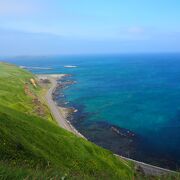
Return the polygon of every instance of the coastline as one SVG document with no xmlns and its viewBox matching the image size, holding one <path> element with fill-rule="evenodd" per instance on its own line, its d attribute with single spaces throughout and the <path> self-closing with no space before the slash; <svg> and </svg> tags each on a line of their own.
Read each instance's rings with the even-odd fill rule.
<svg viewBox="0 0 180 180">
<path fill-rule="evenodd" d="M 63 114 L 61 111 L 63 108 L 57 105 L 57 104 L 53 99 L 53 94 L 58 87 L 58 80 L 62 79 L 64 77 L 68 75 L 66 74 L 42 74 L 37 76 L 39 80 L 45 79 L 43 80 L 49 80 L 51 85 L 50 89 L 49 87 L 45 97 L 49 107 L 53 116 L 57 122 L 59 126 L 71 132 L 79 137 L 84 138 L 85 140 L 89 140 L 87 138 L 80 133 L 79 132 L 63 115 Z M 173 173 L 177 173 L 177 172 L 167 169 L 152 165 L 129 158 L 116 154 L 114 154 L 115 156 L 120 158 L 126 160 L 133 162 L 135 165 L 136 169 L 142 171 L 144 174 L 149 175 L 163 175 Z M 59 109 L 60 107 L 61 109 L 61 110 Z"/>
<path fill-rule="evenodd" d="M 74 126 L 64 117 L 62 111 L 61 113 L 62 108 L 58 106 L 55 101 L 54 101 L 52 97 L 54 92 L 58 86 L 58 80 L 59 80 L 65 76 L 67 75 L 65 74 L 48 74 L 50 75 L 44 74 L 40 74 L 42 75 L 37 75 L 38 78 L 42 83 L 43 79 L 45 81 L 49 80 L 49 81 L 51 85 L 50 89 L 49 87 L 45 96 L 46 101 L 50 110 L 52 114 L 52 115 L 60 127 L 64 128 L 65 129 L 82 138 L 86 139 L 82 134 L 78 132 Z M 61 108 L 61 110 L 59 109 Z"/>
</svg>

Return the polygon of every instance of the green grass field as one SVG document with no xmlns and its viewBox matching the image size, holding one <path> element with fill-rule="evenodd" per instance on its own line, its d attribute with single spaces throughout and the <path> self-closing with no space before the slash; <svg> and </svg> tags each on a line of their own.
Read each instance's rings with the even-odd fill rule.
<svg viewBox="0 0 180 180">
<path fill-rule="evenodd" d="M 35 95 L 40 96 L 42 89 L 39 87 L 35 88 L 30 82 L 29 79 L 35 77 L 30 73 L 11 64 L 0 63 L 0 179 L 104 179 L 114 180 L 153 179 L 157 179 L 154 177 L 143 177 L 134 171 L 134 165 L 130 162 L 118 159 L 112 153 L 70 133 L 58 127 L 52 119 L 49 111 L 45 104 L 41 101 L 44 112 L 44 116 L 39 116 L 35 110 L 36 106 L 33 102 L 33 98 L 25 93 L 24 88 L 26 84 Z"/>
</svg>

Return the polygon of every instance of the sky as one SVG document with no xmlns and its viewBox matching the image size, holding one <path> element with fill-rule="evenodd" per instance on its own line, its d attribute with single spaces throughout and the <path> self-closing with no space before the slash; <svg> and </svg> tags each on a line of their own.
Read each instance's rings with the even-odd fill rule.
<svg viewBox="0 0 180 180">
<path fill-rule="evenodd" d="M 25 55 L 48 55 L 71 54 L 86 54 L 125 53 L 180 52 L 180 0 L 110 0 L 50 0 L 0 0 L 0 56 Z"/>
</svg>

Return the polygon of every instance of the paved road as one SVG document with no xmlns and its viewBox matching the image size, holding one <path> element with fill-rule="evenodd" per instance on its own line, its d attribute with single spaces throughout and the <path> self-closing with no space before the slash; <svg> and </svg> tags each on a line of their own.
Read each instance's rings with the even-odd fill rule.
<svg viewBox="0 0 180 180">
<path fill-rule="evenodd" d="M 115 154 L 115 156 L 116 156 L 122 159 L 129 161 L 134 162 L 137 169 L 139 169 L 140 168 L 142 172 L 146 175 L 150 175 L 157 176 L 162 175 L 173 174 L 177 173 L 177 172 L 162 168 L 148 164 L 141 162 L 131 159 Z"/>
<path fill-rule="evenodd" d="M 52 77 L 53 78 L 49 77 L 49 79 L 51 82 L 51 86 L 46 95 L 46 100 L 53 116 L 59 125 L 61 127 L 79 136 L 84 138 L 84 136 L 83 136 L 74 128 L 70 125 L 70 122 L 69 124 L 65 118 L 64 118 L 55 102 L 54 101 L 53 102 L 52 95 L 57 85 L 57 82 L 56 78 Z"/>
</svg>

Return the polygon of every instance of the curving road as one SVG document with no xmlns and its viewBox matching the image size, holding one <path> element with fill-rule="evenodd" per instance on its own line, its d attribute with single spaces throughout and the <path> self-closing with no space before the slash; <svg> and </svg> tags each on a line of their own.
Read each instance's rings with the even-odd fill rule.
<svg viewBox="0 0 180 180">
<path fill-rule="evenodd" d="M 60 111 L 59 108 L 53 100 L 52 97 L 52 95 L 57 86 L 57 78 L 52 77 L 48 77 L 49 81 L 50 79 L 51 85 L 51 86 L 48 91 L 46 95 L 46 100 L 51 112 L 53 116 L 57 122 L 59 126 L 75 134 L 80 137 L 84 138 L 86 138 L 82 135 L 69 123 L 67 121 L 63 116 Z"/>
</svg>

